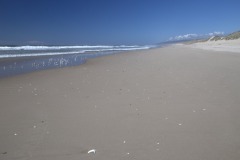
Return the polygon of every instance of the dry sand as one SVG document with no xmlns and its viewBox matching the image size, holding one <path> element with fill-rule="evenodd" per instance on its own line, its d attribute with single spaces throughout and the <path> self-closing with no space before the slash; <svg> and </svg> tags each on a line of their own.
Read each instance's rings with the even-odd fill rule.
<svg viewBox="0 0 240 160">
<path fill-rule="evenodd" d="M 192 48 L 195 48 L 207 50 L 219 51 L 240 53 L 240 39 L 235 39 L 237 40 L 226 40 L 210 41 L 210 40 L 206 42 L 202 42 L 194 43 L 189 45 L 185 45 Z"/>
<path fill-rule="evenodd" d="M 158 49 L 140 51 L 92 59 L 85 64 L 80 66 L 38 72 L 7 78 L 0 79 L 0 160 L 6 160 L 119 160 L 129 159 L 134 160 L 240 160 L 240 55 L 235 53 L 215 52 L 174 46 Z M 95 149 L 97 153 L 87 153 L 90 149 Z"/>
</svg>

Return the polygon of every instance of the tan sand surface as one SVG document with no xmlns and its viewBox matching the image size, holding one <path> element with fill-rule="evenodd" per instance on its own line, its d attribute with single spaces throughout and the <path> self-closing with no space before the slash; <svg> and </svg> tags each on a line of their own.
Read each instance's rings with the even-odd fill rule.
<svg viewBox="0 0 240 160">
<path fill-rule="evenodd" d="M 195 48 L 207 50 L 220 51 L 240 53 L 240 39 L 235 39 L 237 40 L 226 40 L 210 41 L 210 40 L 206 42 L 202 42 L 194 43 L 189 45 L 185 45 L 192 48 Z"/>
<path fill-rule="evenodd" d="M 89 60 L 86 64 L 73 67 L 43 71 L 7 78 L 0 78 L 0 160 L 134 160 L 240 160 L 240 55 L 235 53 L 215 52 L 175 46 L 164 48 L 140 51 L 103 57 Z M 96 149 L 96 153 L 86 153 L 92 149 Z"/>
</svg>

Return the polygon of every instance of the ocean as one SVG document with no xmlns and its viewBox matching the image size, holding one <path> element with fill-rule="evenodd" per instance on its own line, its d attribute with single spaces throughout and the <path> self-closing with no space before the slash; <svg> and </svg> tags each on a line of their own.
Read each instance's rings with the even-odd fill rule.
<svg viewBox="0 0 240 160">
<path fill-rule="evenodd" d="M 79 65 L 85 63 L 87 59 L 92 58 L 114 54 L 117 54 L 128 51 L 140 50 L 149 49 L 157 46 L 137 46 L 139 45 L 129 46 L 124 45 L 118 46 L 106 46 L 100 45 L 98 46 L 0 46 L 0 77 L 4 77 L 31 72 L 39 70 L 43 70 L 53 68 L 60 68 L 70 66 L 74 66 Z"/>
</svg>

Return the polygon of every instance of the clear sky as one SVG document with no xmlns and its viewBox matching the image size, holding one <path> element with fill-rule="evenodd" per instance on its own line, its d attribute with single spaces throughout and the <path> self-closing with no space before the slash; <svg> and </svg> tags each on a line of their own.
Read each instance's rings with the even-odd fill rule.
<svg viewBox="0 0 240 160">
<path fill-rule="evenodd" d="M 240 30 L 240 0 L 0 0 L 0 43 L 17 44 L 22 44 L 40 42 L 45 44 L 72 45 L 94 45 L 98 44 L 107 45 L 132 44 L 153 44 L 168 40 L 171 37 L 188 34 L 206 34 L 217 31 L 227 33 Z"/>
</svg>

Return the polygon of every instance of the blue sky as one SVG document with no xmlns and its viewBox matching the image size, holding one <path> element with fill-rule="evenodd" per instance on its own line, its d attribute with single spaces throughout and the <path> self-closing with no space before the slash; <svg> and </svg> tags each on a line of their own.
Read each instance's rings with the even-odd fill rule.
<svg viewBox="0 0 240 160">
<path fill-rule="evenodd" d="M 238 0 L 145 0 L 0 0 L 0 44 L 28 44 L 42 42 L 43 44 L 74 45 L 94 45 L 98 44 L 107 45 L 132 44 L 153 44 L 168 40 L 171 36 L 174 39 L 185 35 L 203 35 L 215 32 L 222 32 L 229 33 L 235 31 L 240 30 L 240 1 Z"/>
</svg>

